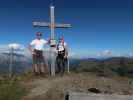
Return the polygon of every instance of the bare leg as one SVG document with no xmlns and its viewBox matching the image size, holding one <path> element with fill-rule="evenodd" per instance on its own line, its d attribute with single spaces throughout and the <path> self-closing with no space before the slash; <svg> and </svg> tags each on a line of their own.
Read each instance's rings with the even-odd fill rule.
<svg viewBox="0 0 133 100">
<path fill-rule="evenodd" d="M 35 72 L 38 73 L 39 73 L 38 66 L 38 64 L 35 64 Z"/>
<path fill-rule="evenodd" d="M 41 64 L 37 64 L 38 68 L 38 73 L 41 74 Z"/>
<path fill-rule="evenodd" d="M 45 73 L 44 63 L 41 63 L 40 66 L 41 72 L 44 73 Z"/>
<path fill-rule="evenodd" d="M 38 75 L 38 67 L 36 62 L 37 58 L 36 60 L 36 55 L 35 54 L 31 55 L 33 56 L 33 73 L 36 75 Z"/>
<path fill-rule="evenodd" d="M 37 75 L 39 71 L 38 72 L 38 68 L 37 64 L 33 64 L 35 65 L 32 67 L 34 67 L 33 70 L 35 74 L 36 75 Z"/>
</svg>

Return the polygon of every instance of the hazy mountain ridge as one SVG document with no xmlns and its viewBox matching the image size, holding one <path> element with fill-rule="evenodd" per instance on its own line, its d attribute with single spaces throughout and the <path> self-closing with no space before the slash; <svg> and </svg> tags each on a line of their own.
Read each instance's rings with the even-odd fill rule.
<svg viewBox="0 0 133 100">
<path fill-rule="evenodd" d="M 105 71 L 107 72 L 112 72 L 110 73 L 114 72 L 115 73 L 119 70 L 127 71 L 125 72 L 128 73 L 132 74 L 133 70 L 133 58 L 123 57 L 111 57 L 109 58 L 104 59 L 92 58 L 88 58 L 76 59 L 72 58 L 68 59 L 70 60 L 70 69 L 74 71 L 87 71 L 100 72 L 104 72 L 103 69 L 108 71 Z M 25 70 L 30 69 L 32 65 L 32 58 L 27 56 L 23 54 L 13 53 L 13 66 L 14 72 L 20 73 L 24 71 Z M 10 60 L 10 54 L 8 53 L 0 53 L 0 72 L 8 72 Z M 45 54 L 47 54 L 47 57 L 48 55 L 47 51 Z"/>
<path fill-rule="evenodd" d="M 129 76 L 133 76 L 133 58 L 123 57 L 112 57 L 110 58 L 104 59 L 100 59 L 90 58 L 82 60 L 81 58 L 80 62 L 78 59 L 77 63 L 78 62 L 76 65 L 72 64 L 72 70 L 78 72 L 93 72 L 102 74 L 113 75 Z"/>
<path fill-rule="evenodd" d="M 13 71 L 16 73 L 20 73 L 27 69 L 31 68 L 31 59 L 26 56 L 22 54 L 13 53 Z M 0 56 L 0 73 L 7 73 L 9 68 L 10 60 L 10 54 L 8 53 L 1 53 Z"/>
</svg>

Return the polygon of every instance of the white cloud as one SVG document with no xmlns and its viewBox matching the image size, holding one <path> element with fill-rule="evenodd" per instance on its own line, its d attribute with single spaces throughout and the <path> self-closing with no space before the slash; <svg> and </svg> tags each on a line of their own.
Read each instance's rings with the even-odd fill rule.
<svg viewBox="0 0 133 100">
<path fill-rule="evenodd" d="M 8 45 L 2 45 L 4 44 L 0 45 L 0 52 L 4 51 L 5 53 L 5 51 L 9 51 Z"/>
<path fill-rule="evenodd" d="M 133 58 L 133 52 L 129 52 L 127 53 L 122 56 L 129 57 Z"/>
<path fill-rule="evenodd" d="M 69 52 L 69 57 L 71 57 L 77 54 L 74 52 Z"/>
<path fill-rule="evenodd" d="M 17 49 L 21 49 L 22 47 L 20 44 L 16 43 L 12 43 L 8 45 L 9 48 L 12 49 L 10 48 Z"/>
<path fill-rule="evenodd" d="M 12 43 L 8 44 L 0 44 L 0 53 L 9 53 L 12 47 L 14 49 L 14 53 L 15 52 L 23 54 L 22 53 L 24 54 L 26 48 L 22 45 L 17 43 Z"/>
<path fill-rule="evenodd" d="M 133 53 L 131 51 L 128 55 L 131 57 L 133 57 Z"/>
<path fill-rule="evenodd" d="M 111 50 L 105 50 L 97 54 L 97 56 L 102 57 L 109 57 L 113 56 L 113 54 Z"/>
</svg>

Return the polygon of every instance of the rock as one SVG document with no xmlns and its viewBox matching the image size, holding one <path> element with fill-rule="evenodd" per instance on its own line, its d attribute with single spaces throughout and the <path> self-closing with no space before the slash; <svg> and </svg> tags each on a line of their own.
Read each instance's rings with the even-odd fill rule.
<svg viewBox="0 0 133 100">
<path fill-rule="evenodd" d="M 89 88 L 88 91 L 90 92 L 97 93 L 101 93 L 101 91 L 99 89 L 95 88 Z"/>
</svg>

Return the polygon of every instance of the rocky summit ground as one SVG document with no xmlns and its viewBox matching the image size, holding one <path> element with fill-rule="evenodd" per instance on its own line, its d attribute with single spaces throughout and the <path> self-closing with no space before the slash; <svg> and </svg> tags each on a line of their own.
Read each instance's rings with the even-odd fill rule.
<svg viewBox="0 0 133 100">
<path fill-rule="evenodd" d="M 78 92 L 89 92 L 90 88 L 95 88 L 99 90 L 101 94 L 112 94 L 129 95 L 133 95 L 133 89 L 132 80 L 124 77 L 102 77 L 92 73 L 69 73 L 71 74 L 66 74 L 62 77 L 58 75 L 54 77 L 46 77 L 48 78 L 40 77 L 35 77 L 25 81 L 23 84 L 26 86 L 29 91 L 29 92 L 24 98 L 23 96 L 23 100 L 65 100 L 65 95 L 69 92 L 73 92 L 71 91 Z"/>
</svg>

